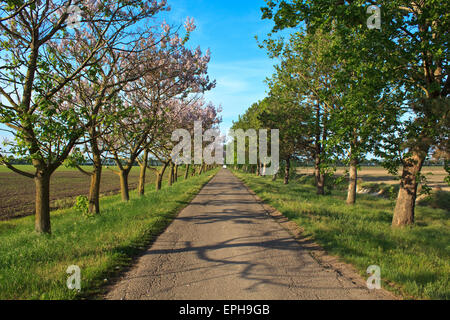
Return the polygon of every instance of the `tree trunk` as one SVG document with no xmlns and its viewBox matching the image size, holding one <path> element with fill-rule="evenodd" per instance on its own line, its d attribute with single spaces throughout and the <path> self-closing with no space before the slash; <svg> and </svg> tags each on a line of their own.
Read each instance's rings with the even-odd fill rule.
<svg viewBox="0 0 450 320">
<path fill-rule="evenodd" d="M 357 170 L 358 160 L 353 158 L 350 162 L 349 175 L 348 195 L 347 196 L 347 204 L 351 205 L 355 204 L 356 200 L 357 192 Z"/>
<path fill-rule="evenodd" d="M 425 156 L 413 151 L 411 158 L 404 160 L 403 169 L 399 192 L 394 212 L 392 227 L 400 227 L 414 224 L 415 219 L 414 215 L 415 211 L 415 203 L 416 201 L 418 184 L 417 177 L 421 170 L 425 159 Z"/>
<path fill-rule="evenodd" d="M 89 213 L 94 214 L 100 214 L 100 187 L 101 183 L 102 167 L 101 152 L 99 148 L 98 143 L 96 128 L 94 126 L 90 132 L 91 140 L 90 144 L 93 158 L 93 171 L 91 175 L 91 181 L 89 193 Z"/>
<path fill-rule="evenodd" d="M 287 158 L 286 159 L 286 165 L 285 170 L 284 183 L 285 185 L 289 184 L 290 168 L 290 157 L 289 157 Z"/>
<path fill-rule="evenodd" d="M 173 182 L 174 169 L 174 165 L 172 164 L 171 164 L 169 172 L 168 183 L 169 186 L 172 186 Z"/>
<path fill-rule="evenodd" d="M 187 180 L 189 176 L 190 165 L 188 164 L 187 163 L 186 168 L 184 179 Z"/>
<path fill-rule="evenodd" d="M 119 174 L 120 179 L 120 183 L 121 191 L 122 201 L 126 202 L 129 201 L 129 195 L 128 178 L 129 170 L 121 170 Z"/>
<path fill-rule="evenodd" d="M 93 171 L 91 177 L 91 181 L 89 195 L 89 212 L 93 214 L 99 214 L 100 212 L 100 186 L 101 182 L 102 166 L 101 161 L 100 164 L 96 164 L 94 160 L 94 166 Z"/>
<path fill-rule="evenodd" d="M 174 180 L 174 182 L 177 182 L 178 180 L 178 165 L 175 165 Z"/>
<path fill-rule="evenodd" d="M 273 173 L 272 180 L 272 181 L 276 181 L 277 177 L 277 173 L 275 173 L 274 175 Z"/>
<path fill-rule="evenodd" d="M 157 175 L 156 180 L 156 189 L 157 191 L 161 190 L 162 186 L 162 182 L 165 171 L 168 165 L 168 163 L 164 163 L 163 167 L 162 168 L 161 172 L 156 172 Z"/>
<path fill-rule="evenodd" d="M 144 155 L 142 163 L 140 163 L 140 172 L 139 183 L 138 192 L 139 196 L 143 196 L 145 193 L 145 192 L 146 172 L 148 163 L 148 158 L 149 154 L 148 150 L 144 150 Z"/>
<path fill-rule="evenodd" d="M 322 134 L 324 134 L 323 139 L 325 142 L 325 134 L 326 130 L 325 128 L 325 124 L 323 124 L 323 129 L 321 126 L 321 117 L 323 123 L 325 115 L 321 115 L 321 109 L 319 101 L 317 101 L 316 108 L 316 117 L 315 140 L 315 179 L 317 190 L 317 195 L 324 195 L 325 193 L 324 187 L 325 183 L 323 174 L 321 173 L 321 169 L 323 146 L 321 140 Z"/>
<path fill-rule="evenodd" d="M 315 169 L 315 178 L 317 190 L 317 194 L 320 195 L 324 195 L 325 193 L 325 178 L 323 174 L 321 173 L 320 166 L 321 162 L 320 155 L 319 153 L 317 156 L 316 154 Z"/>
<path fill-rule="evenodd" d="M 50 174 L 45 172 L 39 172 L 35 178 L 34 178 L 36 190 L 35 209 L 36 207 L 35 220 L 35 231 L 39 233 L 44 233 L 51 234 L 50 211 Z"/>
</svg>

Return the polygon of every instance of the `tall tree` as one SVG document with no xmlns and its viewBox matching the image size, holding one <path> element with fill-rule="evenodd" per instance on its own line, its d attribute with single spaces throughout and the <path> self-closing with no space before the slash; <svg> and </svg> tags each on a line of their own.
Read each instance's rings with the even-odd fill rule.
<svg viewBox="0 0 450 320">
<path fill-rule="evenodd" d="M 449 40 L 450 20 L 448 15 L 450 3 L 444 0 L 432 1 L 423 1 L 381 0 L 376 2 L 382 9 L 382 20 L 381 31 L 365 29 L 361 42 L 376 47 L 379 64 L 383 63 L 383 74 L 389 81 L 390 86 L 396 86 L 396 90 L 403 93 L 397 107 L 391 111 L 399 124 L 386 133 L 383 143 L 379 147 L 378 154 L 384 157 L 385 165 L 395 174 L 399 165 L 403 166 L 401 177 L 400 188 L 394 213 L 392 225 L 396 227 L 413 224 L 417 190 L 423 164 L 430 151 L 449 135 L 443 132 L 441 128 L 448 128 L 450 105 L 448 98 L 450 85 L 448 65 L 449 57 L 448 46 Z M 310 28 L 334 24 L 338 31 L 344 34 L 352 33 L 354 26 L 367 26 L 366 5 L 373 4 L 366 1 L 337 1 L 332 5 L 326 0 L 306 1 L 295 0 L 291 1 L 267 1 L 267 7 L 263 8 L 263 17 L 275 20 L 277 30 L 306 23 Z M 347 54 L 348 48 L 342 47 L 342 52 L 336 55 Z"/>
<path fill-rule="evenodd" d="M 124 40 L 123 36 L 136 26 L 138 22 L 148 23 L 148 19 L 166 8 L 165 2 L 128 0 L 122 1 L 87 2 L 74 0 L 56 1 L 2 2 L 0 9 L 0 41 L 1 45 L 0 92 L 6 102 L 1 104 L 0 120 L 14 137 L 15 143 L 0 155 L 0 162 L 13 171 L 35 180 L 36 196 L 35 230 L 40 233 L 50 233 L 50 177 L 69 155 L 72 149 L 93 123 L 80 121 L 77 108 L 73 108 L 67 102 L 61 100 L 61 90 L 69 83 L 77 79 L 97 66 L 105 50 L 116 47 Z M 10 160 L 13 155 L 24 156 L 31 161 L 35 169 L 33 173 L 25 172 L 12 165 Z M 86 53 L 80 61 L 71 55 L 73 46 Z M 69 17 L 72 6 L 77 6 L 81 14 L 77 17 Z M 79 25 L 74 29 L 67 28 L 74 18 L 79 18 Z"/>
</svg>

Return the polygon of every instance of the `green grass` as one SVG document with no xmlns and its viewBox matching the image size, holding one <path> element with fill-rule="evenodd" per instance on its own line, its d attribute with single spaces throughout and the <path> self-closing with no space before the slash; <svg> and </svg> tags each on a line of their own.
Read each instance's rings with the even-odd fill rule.
<svg viewBox="0 0 450 320">
<path fill-rule="evenodd" d="M 340 256 L 343 260 L 354 265 L 363 277 L 367 277 L 365 271 L 371 265 L 377 265 L 381 267 L 383 287 L 407 298 L 422 299 L 450 299 L 450 227 L 449 220 L 450 214 L 447 210 L 418 206 L 416 210 L 416 226 L 399 229 L 391 229 L 391 223 L 394 205 L 394 201 L 367 195 L 360 195 L 355 206 L 345 205 L 345 191 L 335 189 L 328 196 L 316 196 L 314 187 L 303 178 L 303 184 L 295 180 L 289 185 L 284 185 L 281 180 L 272 183 L 270 176 L 264 178 L 239 172 L 235 172 L 260 198 L 277 209 L 288 218 L 303 228 L 305 237 L 310 237 L 320 244 L 331 254 Z"/>
<path fill-rule="evenodd" d="M 76 299 L 94 296 L 115 275 L 129 265 L 133 258 L 147 247 L 170 223 L 182 207 L 186 206 L 202 187 L 217 172 L 214 170 L 175 184 L 171 188 L 165 187 L 160 192 L 150 191 L 142 198 L 138 198 L 135 192 L 131 192 L 131 200 L 127 203 L 120 202 L 120 195 L 101 198 L 102 215 L 92 218 L 85 218 L 73 209 L 69 209 L 52 212 L 52 235 L 41 236 L 34 233 L 33 216 L 0 223 L 0 299 Z M 82 292 L 78 294 L 67 289 L 66 283 L 68 276 L 65 271 L 71 265 L 78 265 L 81 269 L 81 279 Z"/>
</svg>

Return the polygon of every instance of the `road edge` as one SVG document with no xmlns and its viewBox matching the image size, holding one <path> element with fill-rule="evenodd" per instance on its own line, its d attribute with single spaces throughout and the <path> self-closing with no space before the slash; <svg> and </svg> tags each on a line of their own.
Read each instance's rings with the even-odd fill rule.
<svg viewBox="0 0 450 320">
<path fill-rule="evenodd" d="M 117 271 L 117 273 L 112 276 L 110 276 L 108 284 L 105 285 L 98 288 L 98 293 L 96 293 L 91 296 L 87 297 L 87 299 L 92 300 L 102 300 L 107 301 L 106 297 L 119 282 L 123 280 L 126 274 L 134 268 L 139 260 L 154 244 L 157 240 L 167 229 L 187 206 L 189 206 L 195 198 L 211 181 L 217 175 L 220 170 L 217 170 L 217 172 L 211 175 L 203 184 L 197 193 L 191 195 L 191 197 L 186 201 L 187 203 L 181 206 L 174 212 L 173 216 L 170 221 L 158 234 L 154 235 L 145 248 L 140 253 L 130 257 L 130 260 L 126 267 L 124 267 Z"/>
<path fill-rule="evenodd" d="M 306 237 L 302 236 L 304 229 L 294 222 L 290 220 L 275 208 L 268 204 L 263 200 L 241 179 L 231 170 L 229 170 L 245 187 L 249 192 L 258 202 L 263 208 L 267 215 L 269 216 L 292 236 L 303 248 L 307 249 L 311 257 L 321 266 L 326 269 L 329 269 L 336 273 L 336 277 L 343 277 L 355 284 L 366 287 L 366 282 L 354 265 L 342 261 L 341 257 L 329 254 L 322 246 L 315 242 L 314 237 Z M 380 292 L 385 295 L 392 298 L 391 300 L 404 300 L 404 297 L 382 288 Z M 400 290 L 394 285 L 384 279 L 385 284 L 395 290 Z"/>
</svg>

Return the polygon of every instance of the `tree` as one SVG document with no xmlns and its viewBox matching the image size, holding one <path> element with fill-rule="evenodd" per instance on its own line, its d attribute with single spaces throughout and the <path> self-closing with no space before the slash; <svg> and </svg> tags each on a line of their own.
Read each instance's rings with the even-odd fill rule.
<svg viewBox="0 0 450 320">
<path fill-rule="evenodd" d="M 105 50 L 116 47 L 123 40 L 122 36 L 135 26 L 139 21 L 146 23 L 148 19 L 166 8 L 164 2 L 128 0 L 124 1 L 88 2 L 71 0 L 67 1 L 32 1 L 28 3 L 19 2 L 3 2 L 0 11 L 0 36 L 2 49 L 0 55 L 1 64 L 0 75 L 0 93 L 7 101 L 1 104 L 0 120 L 14 137 L 15 143 L 0 154 L 0 161 L 11 170 L 34 180 L 36 187 L 36 216 L 35 228 L 38 233 L 51 233 L 49 196 L 51 175 L 66 159 L 77 142 L 92 125 L 90 121 L 84 122 L 79 120 L 77 108 L 73 108 L 68 102 L 61 99 L 61 92 L 68 83 L 78 79 L 84 74 L 97 67 Z M 10 162 L 14 155 L 27 157 L 32 163 L 35 169 L 34 173 L 25 172 L 13 166 Z M 75 29 L 68 28 L 70 6 L 76 6 L 81 10 L 80 25 Z M 73 57 L 71 47 L 87 53 L 79 61 Z"/>
<path fill-rule="evenodd" d="M 282 62 L 278 69 L 286 73 L 285 80 L 290 84 L 285 90 L 291 90 L 298 107 L 310 111 L 307 123 L 308 132 L 307 137 L 311 137 L 310 147 L 304 149 L 305 153 L 310 155 L 315 163 L 315 178 L 318 195 L 325 195 L 325 179 L 330 160 L 327 146 L 330 130 L 330 116 L 335 106 L 331 98 L 331 92 L 332 80 L 338 66 L 333 59 L 329 59 L 326 55 L 333 41 L 333 36 L 328 33 L 319 31 L 315 33 L 301 31 L 292 34 L 287 45 L 283 40 L 275 41 L 269 38 L 264 42 L 270 56 L 281 58 Z"/>
<path fill-rule="evenodd" d="M 262 122 L 262 126 L 268 129 L 278 129 L 280 141 L 283 141 L 280 145 L 280 158 L 285 161 L 284 183 L 289 184 L 291 159 L 301 157 L 306 154 L 312 139 L 310 135 L 310 128 L 309 124 L 311 115 L 311 111 L 307 104 L 302 103 L 299 99 L 298 90 L 295 89 L 295 82 L 288 71 L 281 66 L 276 66 L 276 72 L 271 79 L 267 79 L 270 89 L 269 96 L 260 103 L 260 112 L 257 118 Z"/>
<path fill-rule="evenodd" d="M 450 105 L 448 98 L 450 83 L 448 75 L 448 62 L 449 58 L 448 47 L 450 24 L 448 17 L 450 6 L 449 1 L 419 1 L 407 2 L 399 0 L 389 1 L 381 0 L 376 3 L 382 8 L 382 31 L 365 29 L 361 42 L 376 47 L 377 59 L 384 64 L 383 73 L 390 86 L 395 86 L 400 98 L 397 102 L 398 107 L 391 110 L 389 116 L 397 119 L 398 126 L 391 126 L 378 148 L 377 154 L 383 157 L 385 165 L 395 174 L 400 164 L 403 168 L 399 192 L 392 223 L 394 227 L 409 225 L 414 223 L 414 213 L 417 190 L 423 164 L 430 151 L 449 135 L 441 132 L 442 128 L 448 128 Z M 263 8 L 263 17 L 275 20 L 277 30 L 305 23 L 311 28 L 329 25 L 334 21 L 339 22 L 335 24 L 340 33 L 351 34 L 354 26 L 366 26 L 365 1 L 337 1 L 332 6 L 327 0 L 307 1 L 296 0 L 294 1 L 267 1 L 267 7 Z M 342 52 L 338 55 L 346 53 L 348 48 L 342 47 Z"/>
<path fill-rule="evenodd" d="M 119 104 L 115 101 L 128 84 L 135 82 L 150 74 L 160 74 L 169 68 L 168 59 L 172 56 L 183 50 L 184 43 L 188 41 L 189 36 L 195 27 L 188 20 L 185 25 L 186 33 L 185 37 L 181 38 L 178 32 L 173 32 L 172 28 L 164 24 L 160 34 L 156 34 L 153 26 L 144 32 L 144 29 L 136 35 L 129 35 L 120 50 L 108 50 L 105 54 L 100 68 L 89 74 L 89 78 L 81 86 L 75 83 L 71 88 L 82 99 L 81 103 L 89 107 L 83 116 L 95 123 L 87 133 L 88 135 L 85 154 L 89 157 L 93 164 L 93 169 L 89 172 L 77 166 L 83 173 L 91 176 L 91 183 L 89 195 L 89 209 L 91 213 L 100 213 L 99 201 L 100 183 L 102 168 L 102 159 L 106 151 L 105 146 L 100 144 L 100 137 L 109 133 L 113 124 L 126 116 L 126 110 L 116 109 L 112 106 Z M 145 149 L 142 163 L 139 184 L 139 195 L 144 193 L 146 166 L 148 159 L 148 153 Z"/>
</svg>

